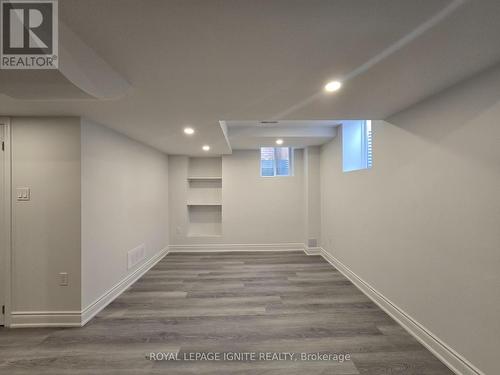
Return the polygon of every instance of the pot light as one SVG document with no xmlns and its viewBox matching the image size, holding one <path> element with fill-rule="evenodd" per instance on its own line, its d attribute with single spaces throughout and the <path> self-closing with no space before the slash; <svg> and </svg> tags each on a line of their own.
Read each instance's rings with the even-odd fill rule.
<svg viewBox="0 0 500 375">
<path fill-rule="evenodd" d="M 342 83 L 338 81 L 331 81 L 326 84 L 324 88 L 326 92 L 334 92 L 338 90 L 342 87 Z"/>
<path fill-rule="evenodd" d="M 191 135 L 195 133 L 193 132 L 195 132 L 193 128 L 189 127 L 185 127 L 187 128 L 184 128 L 184 133 L 188 135 Z"/>
<path fill-rule="evenodd" d="M 210 150 L 210 146 L 209 145 L 205 145 L 201 148 L 205 151 L 209 151 Z"/>
<path fill-rule="evenodd" d="M 283 139 L 277 139 L 276 142 L 276 144 L 281 145 L 284 143 Z"/>
</svg>

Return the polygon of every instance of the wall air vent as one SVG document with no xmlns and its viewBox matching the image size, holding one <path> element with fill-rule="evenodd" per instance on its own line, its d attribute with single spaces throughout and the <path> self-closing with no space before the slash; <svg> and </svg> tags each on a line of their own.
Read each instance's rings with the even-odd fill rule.
<svg viewBox="0 0 500 375">
<path fill-rule="evenodd" d="M 308 247 L 318 247 L 318 243 L 317 239 L 308 239 Z"/>
<path fill-rule="evenodd" d="M 130 269 L 137 265 L 138 264 L 145 259 L 145 255 L 146 251 L 145 244 L 142 244 L 137 247 L 133 249 L 128 251 L 127 256 L 127 268 Z"/>
</svg>

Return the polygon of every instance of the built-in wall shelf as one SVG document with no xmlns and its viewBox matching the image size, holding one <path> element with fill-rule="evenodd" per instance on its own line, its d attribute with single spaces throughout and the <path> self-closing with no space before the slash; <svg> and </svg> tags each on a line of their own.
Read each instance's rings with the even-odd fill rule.
<svg viewBox="0 0 500 375">
<path fill-rule="evenodd" d="M 193 158 L 189 158 L 187 182 L 188 181 L 187 201 L 186 203 L 188 211 L 188 229 L 187 233 L 188 237 L 218 237 L 222 235 L 222 158 Z"/>
<path fill-rule="evenodd" d="M 218 236 L 222 235 L 222 205 L 190 205 L 188 208 L 189 223 L 188 232 L 188 236 L 193 237 L 205 237 Z"/>
<path fill-rule="evenodd" d="M 222 206 L 222 203 L 220 202 L 188 202 L 187 205 L 190 206 Z"/>
<path fill-rule="evenodd" d="M 189 182 L 190 181 L 215 181 L 222 180 L 222 177 L 212 176 L 207 176 L 197 177 L 191 176 L 187 178 Z"/>
</svg>

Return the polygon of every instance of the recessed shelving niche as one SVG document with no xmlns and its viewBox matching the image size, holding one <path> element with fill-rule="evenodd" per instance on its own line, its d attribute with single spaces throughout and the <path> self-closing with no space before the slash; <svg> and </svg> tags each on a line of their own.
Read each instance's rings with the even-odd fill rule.
<svg viewBox="0 0 500 375">
<path fill-rule="evenodd" d="M 188 169 L 188 187 L 187 202 L 189 226 L 188 231 L 188 236 L 193 237 L 210 237 L 222 235 L 222 158 L 190 158 Z"/>
<path fill-rule="evenodd" d="M 193 237 L 207 237 L 222 236 L 222 206 L 218 205 L 217 206 L 199 205 L 188 205 L 189 221 L 189 225 L 188 236 Z"/>
</svg>

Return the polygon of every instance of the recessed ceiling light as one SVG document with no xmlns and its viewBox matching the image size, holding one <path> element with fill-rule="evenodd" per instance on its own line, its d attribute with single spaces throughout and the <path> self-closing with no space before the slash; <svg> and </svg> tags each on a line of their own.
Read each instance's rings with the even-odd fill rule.
<svg viewBox="0 0 500 375">
<path fill-rule="evenodd" d="M 276 144 L 281 145 L 284 143 L 283 139 L 277 139 L 276 142 Z"/>
<path fill-rule="evenodd" d="M 189 127 L 185 127 L 187 128 L 184 128 L 184 133 L 188 135 L 191 135 L 195 133 L 193 132 L 195 132 L 193 128 Z"/>
<path fill-rule="evenodd" d="M 326 84 L 324 88 L 326 92 L 334 92 L 338 90 L 342 87 L 342 83 L 338 81 L 331 81 Z"/>
<path fill-rule="evenodd" d="M 201 148 L 205 151 L 209 151 L 210 150 L 210 146 L 209 145 L 205 145 Z"/>
</svg>

